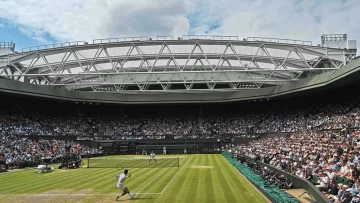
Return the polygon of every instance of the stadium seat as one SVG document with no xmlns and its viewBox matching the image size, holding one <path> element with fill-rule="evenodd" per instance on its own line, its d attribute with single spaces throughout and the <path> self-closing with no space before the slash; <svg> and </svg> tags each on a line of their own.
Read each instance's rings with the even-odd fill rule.
<svg viewBox="0 0 360 203">
<path fill-rule="evenodd" d="M 242 164 L 238 161 L 232 158 L 230 154 L 226 152 L 223 152 L 223 156 L 239 171 L 252 183 L 269 197 L 275 202 L 282 203 L 287 203 L 292 202 L 296 203 L 300 202 L 293 197 L 284 192 L 277 186 L 273 184 L 270 184 L 259 175 L 255 174 L 252 170 L 252 169 Z"/>
<path fill-rule="evenodd" d="M 343 179 L 343 184 L 346 185 L 348 184 L 349 180 L 346 178 Z"/>
<path fill-rule="evenodd" d="M 313 184 L 317 183 L 319 179 L 318 180 L 318 176 L 314 175 L 312 181 Z"/>
<path fill-rule="evenodd" d="M 343 182 L 343 178 L 340 176 L 338 176 L 336 180 L 337 183 L 342 183 Z"/>
</svg>

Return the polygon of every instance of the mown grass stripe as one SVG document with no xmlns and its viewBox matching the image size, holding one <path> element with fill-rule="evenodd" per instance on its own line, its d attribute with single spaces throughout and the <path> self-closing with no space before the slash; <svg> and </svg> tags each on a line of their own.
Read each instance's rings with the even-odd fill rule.
<svg viewBox="0 0 360 203">
<path fill-rule="evenodd" d="M 204 202 L 215 202 L 216 200 L 216 195 L 215 197 L 216 192 L 214 186 L 214 176 L 216 176 L 216 167 L 212 161 L 213 157 L 214 156 L 206 156 L 206 160 L 205 165 L 207 165 L 212 167 L 214 167 L 210 169 L 206 169 L 205 172 L 204 177 L 205 175 L 205 188 L 204 186 L 205 192 L 204 191 L 205 198 L 203 199 L 207 200 Z"/>
<path fill-rule="evenodd" d="M 57 190 L 70 190 L 73 188 L 70 188 L 76 184 L 85 184 L 83 183 L 86 179 L 87 176 L 88 178 L 89 171 L 85 171 L 87 172 L 79 173 L 75 173 L 75 176 L 71 177 L 72 178 L 68 177 L 65 179 L 63 179 L 59 181 L 52 180 L 54 181 L 51 184 L 51 178 L 49 178 L 49 181 L 43 183 L 39 183 L 31 187 L 28 187 L 24 190 L 22 191 L 25 193 L 32 191 L 40 192 L 44 188 L 46 188 L 47 190 L 45 191 L 49 191 L 47 188 L 52 186 L 50 185 L 56 186 Z M 96 180 L 97 177 L 100 176 L 100 173 L 96 173 L 99 175 L 94 175 L 92 180 Z"/>
<path fill-rule="evenodd" d="M 161 170 L 160 171 L 157 167 L 155 170 L 155 168 L 138 175 L 137 177 L 145 177 L 147 178 L 143 179 L 136 180 L 136 176 L 134 179 L 134 182 L 132 182 L 134 190 L 134 192 L 138 192 L 143 189 L 145 189 L 150 186 L 151 186 L 152 183 L 149 182 L 154 181 L 160 177 L 162 173 L 165 173 L 171 169 L 169 168 L 161 168 Z"/>
<path fill-rule="evenodd" d="M 253 199 L 254 202 L 258 202 L 257 198 L 251 198 L 251 192 L 249 196 L 249 189 L 250 185 L 246 182 L 243 180 L 241 180 L 241 177 L 237 174 L 233 173 L 232 168 L 232 166 L 225 160 L 223 156 L 219 155 L 219 160 L 225 170 L 227 175 L 226 177 L 227 181 L 230 186 L 232 193 L 237 193 L 241 190 L 243 194 L 240 196 L 236 196 L 238 201 L 240 200 L 242 201 L 249 200 Z M 241 184 L 238 183 L 240 182 Z"/>
<path fill-rule="evenodd" d="M 209 169 L 193 168 L 189 170 L 192 171 L 198 171 L 200 175 L 199 176 L 197 185 L 199 186 L 196 189 L 197 194 L 195 198 L 195 201 L 198 202 L 202 200 L 206 199 L 207 192 L 206 191 L 206 187 L 201 187 L 202 185 L 206 185 L 206 175 L 205 177 L 206 170 L 210 170 Z M 200 156 L 201 159 L 200 159 L 198 163 L 198 167 L 206 166 L 206 162 L 207 156 Z"/>
<path fill-rule="evenodd" d="M 151 185 L 142 191 L 145 192 L 154 192 L 161 193 L 166 184 L 171 180 L 171 178 L 181 169 L 176 168 L 172 168 L 169 170 L 156 180 L 151 183 Z"/>
<path fill-rule="evenodd" d="M 48 184 L 54 183 L 54 181 L 60 180 L 64 179 L 64 173 L 68 173 L 68 172 L 68 171 L 60 172 L 62 171 L 54 171 L 56 172 L 52 172 L 43 174 L 31 173 L 33 174 L 25 174 L 32 177 L 33 178 L 28 181 L 24 182 L 20 181 L 19 182 L 13 181 L 11 181 L 12 185 L 10 186 L 6 186 L 0 185 L 0 189 L 1 193 L 8 193 L 14 191 L 18 192 L 23 193 L 22 189 L 25 189 L 32 186 L 41 184 L 50 183 Z M 65 181 L 73 177 L 78 176 L 78 171 L 72 170 L 74 171 L 69 171 L 71 175 L 67 175 Z M 21 187 L 18 186 L 20 185 Z M 8 190 L 11 189 L 13 190 Z"/>
<path fill-rule="evenodd" d="M 226 198 L 224 197 L 228 194 L 220 191 L 222 190 L 220 190 L 222 186 L 221 182 L 223 180 L 219 178 L 224 175 L 221 172 L 220 166 L 219 166 L 217 161 L 215 160 L 217 159 L 216 155 L 212 155 L 211 158 L 211 162 L 214 167 L 214 173 L 212 173 L 212 183 L 215 188 L 216 189 L 214 189 L 216 193 L 215 198 L 215 202 L 226 202 Z"/>
<path fill-rule="evenodd" d="M 102 188 L 100 187 L 104 182 L 109 183 L 111 180 L 108 178 L 103 178 L 105 177 L 109 177 L 109 176 L 114 174 L 114 171 L 117 169 L 108 169 L 104 170 L 100 170 L 102 171 L 100 173 L 96 173 L 92 172 L 85 174 L 82 176 L 77 177 L 71 184 L 67 184 L 63 186 L 66 188 L 67 190 L 67 188 L 79 191 L 80 190 L 91 190 L 97 193 L 98 191 L 94 188 L 95 184 L 97 188 Z M 83 184 L 77 184 L 81 182 L 83 182 Z M 117 179 L 115 178 L 114 178 L 115 180 Z"/>
<path fill-rule="evenodd" d="M 145 187 L 147 187 L 151 184 L 157 180 L 166 172 L 170 169 L 170 168 L 171 167 L 167 168 L 164 170 L 159 174 L 155 176 L 154 175 L 154 179 L 153 177 L 150 182 L 147 183 L 144 187 L 140 189 L 137 193 L 139 193 L 145 189 L 147 188 Z"/>
<path fill-rule="evenodd" d="M 200 170 L 191 170 L 191 166 L 195 166 L 199 164 L 200 161 L 202 156 L 196 156 L 194 160 L 188 166 L 188 174 L 185 185 L 187 186 L 185 188 L 184 186 L 187 195 L 185 197 L 185 202 L 195 202 L 195 199 L 197 199 L 199 182 L 200 175 Z"/>
<path fill-rule="evenodd" d="M 219 178 L 219 192 L 221 192 L 225 194 L 225 201 L 228 202 L 237 202 L 235 197 L 233 196 L 235 195 L 226 195 L 229 194 L 235 194 L 231 192 L 232 190 L 232 189 L 229 183 L 228 184 L 228 180 L 227 176 L 228 176 L 225 171 L 224 167 L 219 159 L 219 157 L 217 154 L 214 158 L 216 164 L 219 168 L 219 173 L 220 171 Z"/>
<path fill-rule="evenodd" d="M 16 182 L 23 182 L 21 183 L 28 181 L 32 181 L 34 178 L 34 176 L 31 176 L 37 174 L 36 171 L 36 169 L 28 169 L 30 170 L 15 172 L 17 173 L 9 173 L 5 175 L 0 177 L 0 179 L 2 183 L 0 186 L 1 187 L 5 187 L 9 185 L 13 185 L 15 181 Z M 52 173 L 54 172 L 49 172 Z"/>
</svg>

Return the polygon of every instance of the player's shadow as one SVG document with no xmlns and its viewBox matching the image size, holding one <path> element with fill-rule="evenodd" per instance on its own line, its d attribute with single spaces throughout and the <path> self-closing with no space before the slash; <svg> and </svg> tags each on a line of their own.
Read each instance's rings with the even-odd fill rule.
<svg viewBox="0 0 360 203">
<path fill-rule="evenodd" d="M 138 200 L 150 200 L 154 198 L 148 197 L 136 197 L 132 199 L 127 199 L 131 201 Z"/>
</svg>

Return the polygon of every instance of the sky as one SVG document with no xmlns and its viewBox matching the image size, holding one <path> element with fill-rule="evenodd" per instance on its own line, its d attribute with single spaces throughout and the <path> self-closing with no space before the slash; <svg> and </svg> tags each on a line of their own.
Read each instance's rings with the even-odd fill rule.
<svg viewBox="0 0 360 203">
<path fill-rule="evenodd" d="M 73 41 L 85 41 L 90 42 L 94 39 L 146 36 L 152 37 L 161 36 L 206 35 L 216 35 L 239 36 L 239 39 L 250 37 L 269 37 L 287 39 L 309 40 L 316 44 L 320 44 L 320 38 L 322 34 L 348 34 L 348 39 L 356 39 L 360 44 L 360 5 L 359 0 L 0 0 L 0 42 L 15 42 L 17 52 L 26 47 Z"/>
</svg>

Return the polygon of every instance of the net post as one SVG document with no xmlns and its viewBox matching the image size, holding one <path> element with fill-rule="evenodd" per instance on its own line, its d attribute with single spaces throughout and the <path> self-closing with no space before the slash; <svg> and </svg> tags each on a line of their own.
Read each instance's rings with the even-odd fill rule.
<svg viewBox="0 0 360 203">
<path fill-rule="evenodd" d="M 179 156 L 178 158 L 178 168 L 179 166 Z"/>
</svg>

